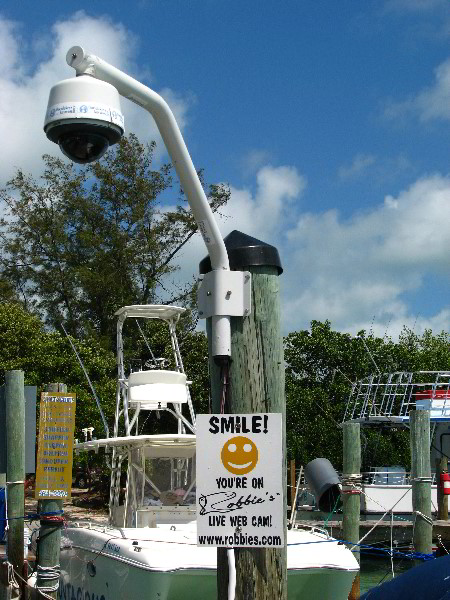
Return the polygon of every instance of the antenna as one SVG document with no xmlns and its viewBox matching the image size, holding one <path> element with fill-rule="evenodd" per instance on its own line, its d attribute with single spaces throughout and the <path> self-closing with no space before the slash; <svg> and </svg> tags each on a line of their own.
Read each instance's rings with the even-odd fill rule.
<svg viewBox="0 0 450 600">
<path fill-rule="evenodd" d="M 388 338 L 387 337 L 387 332 L 392 320 L 390 317 L 387 323 L 386 328 L 383 338 L 384 339 Z"/>
<path fill-rule="evenodd" d="M 135 321 L 140 332 L 144 340 L 151 355 L 153 361 L 156 365 L 156 359 L 152 351 L 148 341 L 145 335 L 142 330 L 138 320 L 136 318 Z"/>
<path fill-rule="evenodd" d="M 100 413 L 107 438 L 109 438 L 109 429 L 102 409 L 98 398 L 92 383 L 82 361 L 74 345 L 62 322 L 61 326 L 80 364 L 85 375 L 92 392 L 96 401 L 97 407 Z"/>
<path fill-rule="evenodd" d="M 363 337 L 362 336 L 358 336 L 361 340 L 375 367 L 379 375 L 381 375 L 381 372 L 376 363 L 365 341 Z"/>
</svg>

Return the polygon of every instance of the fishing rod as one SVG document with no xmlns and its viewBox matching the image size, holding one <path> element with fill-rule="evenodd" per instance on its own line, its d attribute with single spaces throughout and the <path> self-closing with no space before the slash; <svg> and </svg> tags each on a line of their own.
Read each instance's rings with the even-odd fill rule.
<svg viewBox="0 0 450 600">
<path fill-rule="evenodd" d="M 109 438 L 109 428 L 102 409 L 99 400 L 92 383 L 82 361 L 73 343 L 71 338 L 68 334 L 62 322 L 61 326 L 80 364 L 93 394 L 99 411 L 101 416 L 106 435 L 106 438 Z"/>
<path fill-rule="evenodd" d="M 142 330 L 140 325 L 137 319 L 135 319 L 136 324 L 144 340 L 151 355 L 153 361 L 156 366 L 156 363 L 157 365 L 155 356 L 152 351 L 148 341 L 143 331 Z"/>
</svg>

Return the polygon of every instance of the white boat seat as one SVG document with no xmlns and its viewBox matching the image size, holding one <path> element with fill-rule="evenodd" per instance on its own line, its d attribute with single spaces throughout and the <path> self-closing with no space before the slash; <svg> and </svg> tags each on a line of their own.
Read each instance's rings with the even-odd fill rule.
<svg viewBox="0 0 450 600">
<path fill-rule="evenodd" d="M 128 380 L 128 400 L 130 405 L 140 404 L 141 409 L 146 410 L 157 410 L 161 408 L 166 408 L 168 403 L 186 403 L 188 399 L 187 395 L 186 376 L 184 373 L 166 370 L 148 370 L 146 371 L 139 371 L 130 373 Z"/>
</svg>

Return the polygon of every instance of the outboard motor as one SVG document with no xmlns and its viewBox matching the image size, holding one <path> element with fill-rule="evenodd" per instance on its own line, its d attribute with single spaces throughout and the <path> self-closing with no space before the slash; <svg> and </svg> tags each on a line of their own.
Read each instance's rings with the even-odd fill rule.
<svg viewBox="0 0 450 600">
<path fill-rule="evenodd" d="M 336 507 L 341 491 L 339 477 L 329 460 L 325 458 L 317 458 L 310 462 L 305 467 L 305 478 L 311 490 L 315 497 L 317 505 L 322 512 L 330 512 Z"/>
</svg>

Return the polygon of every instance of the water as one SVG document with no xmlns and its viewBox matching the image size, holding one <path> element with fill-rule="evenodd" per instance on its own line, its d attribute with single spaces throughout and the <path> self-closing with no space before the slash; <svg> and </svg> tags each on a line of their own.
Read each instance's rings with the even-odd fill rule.
<svg viewBox="0 0 450 600">
<path fill-rule="evenodd" d="M 360 586 L 361 594 L 362 594 L 382 583 L 392 580 L 392 569 L 390 557 L 386 556 L 374 557 L 363 555 L 361 557 Z M 414 561 L 407 559 L 398 559 L 394 561 L 394 575 L 398 576 L 414 566 Z"/>
</svg>

